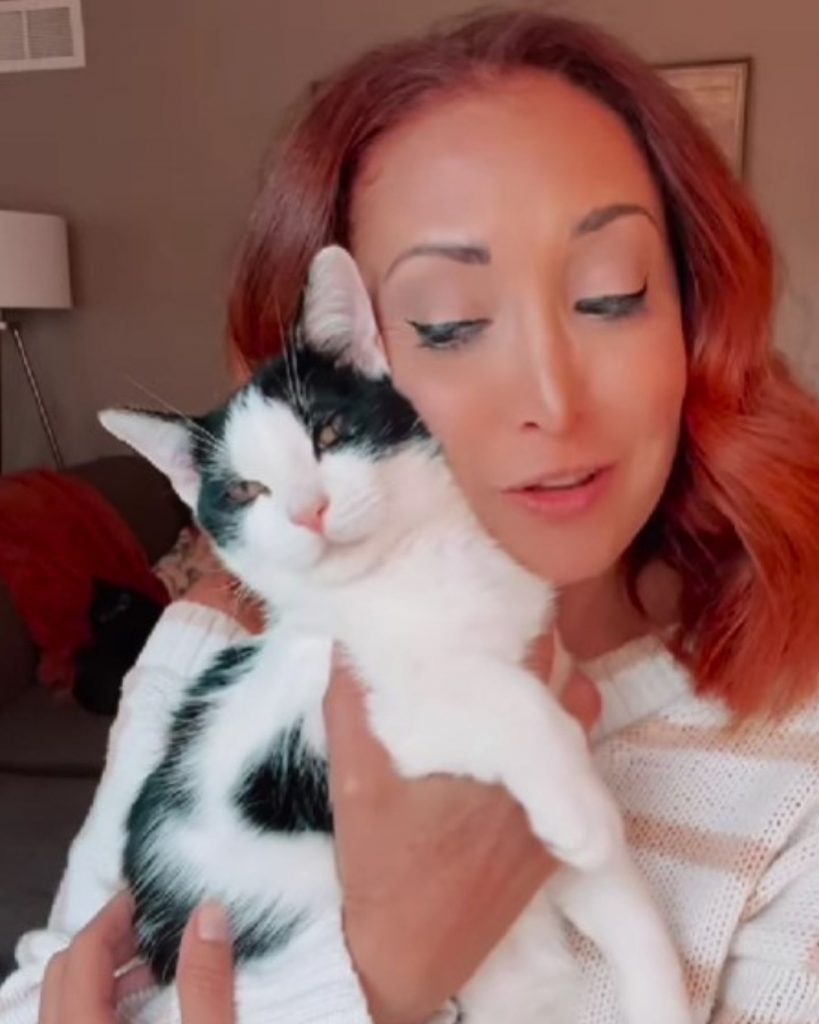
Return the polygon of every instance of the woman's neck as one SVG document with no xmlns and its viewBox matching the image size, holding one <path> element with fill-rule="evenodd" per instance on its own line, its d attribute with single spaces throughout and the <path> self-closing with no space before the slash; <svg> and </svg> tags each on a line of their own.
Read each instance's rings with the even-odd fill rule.
<svg viewBox="0 0 819 1024">
<path fill-rule="evenodd" d="M 676 574 L 660 563 L 652 563 L 644 569 L 638 580 L 638 591 L 648 613 L 643 615 L 629 599 L 624 578 L 619 566 L 596 578 L 571 584 L 561 589 L 558 606 L 558 627 L 563 644 L 576 659 L 583 661 L 601 656 L 632 640 L 673 623 L 677 619 L 679 586 Z"/>
</svg>

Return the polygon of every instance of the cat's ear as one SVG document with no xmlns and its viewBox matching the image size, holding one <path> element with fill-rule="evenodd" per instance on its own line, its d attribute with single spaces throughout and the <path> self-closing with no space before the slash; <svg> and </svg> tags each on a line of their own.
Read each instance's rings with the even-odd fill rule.
<svg viewBox="0 0 819 1024">
<path fill-rule="evenodd" d="M 321 249 L 311 262 L 304 302 L 303 324 L 306 343 L 318 351 L 324 351 L 354 366 L 365 375 L 372 378 L 388 376 L 389 369 L 382 347 L 371 301 L 352 256 L 342 247 L 334 245 Z"/>
<path fill-rule="evenodd" d="M 131 409 L 108 409 L 100 412 L 97 417 L 104 428 L 141 454 L 168 478 L 176 492 L 185 504 L 195 510 L 198 499 L 201 478 L 193 456 L 191 431 L 188 420 L 176 415 Z"/>
</svg>

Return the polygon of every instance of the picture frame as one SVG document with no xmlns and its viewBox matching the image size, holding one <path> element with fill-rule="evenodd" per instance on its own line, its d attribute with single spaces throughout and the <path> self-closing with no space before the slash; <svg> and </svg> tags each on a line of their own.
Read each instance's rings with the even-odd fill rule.
<svg viewBox="0 0 819 1024">
<path fill-rule="evenodd" d="M 665 65 L 656 68 L 661 76 L 678 91 L 682 99 L 706 126 L 725 155 L 738 177 L 742 177 L 745 169 L 748 100 L 751 72 L 751 59 L 741 59 Z"/>
</svg>

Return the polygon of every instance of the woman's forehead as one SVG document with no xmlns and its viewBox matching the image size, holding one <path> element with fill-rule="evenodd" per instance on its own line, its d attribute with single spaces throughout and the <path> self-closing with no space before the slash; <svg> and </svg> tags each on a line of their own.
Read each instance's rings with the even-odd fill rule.
<svg viewBox="0 0 819 1024">
<path fill-rule="evenodd" d="M 662 223 L 662 202 L 644 156 L 618 115 L 584 91 L 553 74 L 531 73 L 430 103 L 379 140 L 368 155 L 355 185 L 351 212 L 352 246 L 363 267 L 395 257 L 394 247 L 445 238 L 486 239 L 516 221 L 534 226 L 542 219 L 554 230 L 569 233 L 591 210 L 613 204 L 640 204 Z"/>
</svg>

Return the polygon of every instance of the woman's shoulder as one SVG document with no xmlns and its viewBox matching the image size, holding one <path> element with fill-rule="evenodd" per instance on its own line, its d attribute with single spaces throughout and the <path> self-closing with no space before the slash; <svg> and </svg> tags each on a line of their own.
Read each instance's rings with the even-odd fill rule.
<svg viewBox="0 0 819 1024">
<path fill-rule="evenodd" d="M 668 856 L 685 860 L 700 850 L 722 849 L 760 860 L 786 845 L 792 832 L 806 816 L 819 819 L 819 695 L 785 716 L 761 715 L 739 722 L 721 702 L 697 695 L 686 671 L 659 645 L 641 641 L 617 652 L 598 676 L 604 707 L 603 721 L 615 725 L 596 743 L 595 759 L 627 817 L 634 843 L 665 849 Z"/>
<path fill-rule="evenodd" d="M 739 722 L 721 702 L 698 696 L 690 685 L 674 694 L 669 684 L 668 700 L 655 710 L 637 717 L 599 745 L 597 761 L 625 812 L 633 843 L 680 861 L 714 867 L 713 858 L 728 872 L 734 862 L 745 861 L 749 875 L 761 869 L 776 852 L 786 848 L 796 830 L 808 819 L 819 827 L 819 695 L 786 715 L 760 715 Z M 673 679 L 673 667 L 662 659 L 642 668 L 660 667 Z"/>
<path fill-rule="evenodd" d="M 719 699 L 699 695 L 689 672 L 672 654 L 660 636 L 642 636 L 582 666 L 600 689 L 604 707 L 600 737 L 624 733 L 629 740 L 651 742 L 667 750 L 705 750 L 758 758 L 764 762 L 789 760 L 819 764 L 819 670 L 813 696 L 788 712 L 758 714 L 741 720 Z"/>
</svg>

